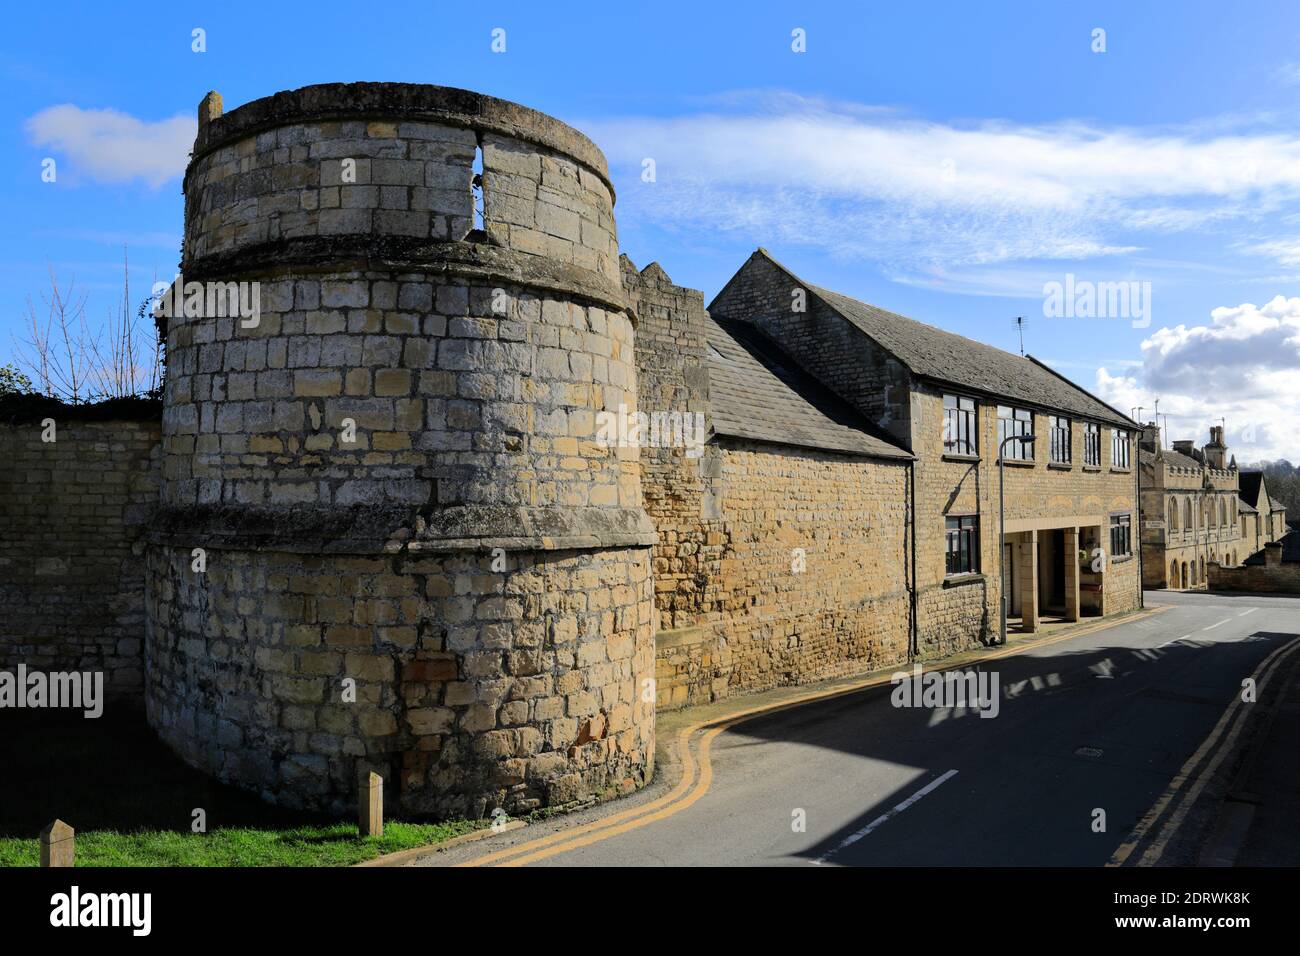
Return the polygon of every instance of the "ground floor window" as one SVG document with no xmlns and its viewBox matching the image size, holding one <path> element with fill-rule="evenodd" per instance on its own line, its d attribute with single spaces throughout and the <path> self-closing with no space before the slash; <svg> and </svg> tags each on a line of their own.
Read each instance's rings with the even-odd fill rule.
<svg viewBox="0 0 1300 956">
<path fill-rule="evenodd" d="M 1131 554 L 1131 514 L 1126 514 L 1110 516 L 1111 557 L 1127 556 Z"/>
<path fill-rule="evenodd" d="M 970 573 L 979 571 L 978 550 L 978 516 L 965 516 L 946 518 L 946 539 L 947 543 L 946 570 L 947 575 Z"/>
</svg>

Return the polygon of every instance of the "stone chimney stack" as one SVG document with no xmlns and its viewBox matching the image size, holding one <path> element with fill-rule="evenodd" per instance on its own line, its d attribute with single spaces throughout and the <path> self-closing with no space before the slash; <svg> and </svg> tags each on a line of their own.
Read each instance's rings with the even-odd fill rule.
<svg viewBox="0 0 1300 956">
<path fill-rule="evenodd" d="M 1160 430 L 1159 425 L 1153 421 L 1143 425 L 1140 440 L 1140 447 L 1146 450 L 1158 453 L 1161 449 Z"/>
<path fill-rule="evenodd" d="M 1175 451 L 1188 457 L 1194 457 L 1194 440 L 1177 440 L 1172 443 Z"/>
<path fill-rule="evenodd" d="M 1227 447 L 1224 441 L 1224 426 L 1212 426 L 1210 430 L 1210 441 L 1204 446 L 1204 452 L 1207 464 L 1211 467 L 1217 469 L 1226 469 L 1226 459 Z"/>
</svg>

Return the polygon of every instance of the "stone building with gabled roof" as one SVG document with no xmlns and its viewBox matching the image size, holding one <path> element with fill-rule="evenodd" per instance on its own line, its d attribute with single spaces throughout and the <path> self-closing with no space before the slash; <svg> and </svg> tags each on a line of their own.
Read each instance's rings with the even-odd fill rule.
<svg viewBox="0 0 1300 956">
<path fill-rule="evenodd" d="M 1269 494 L 1265 475 L 1260 470 L 1241 470 L 1240 475 L 1240 503 L 1243 516 L 1241 534 L 1249 549 L 1247 553 L 1254 554 L 1261 551 L 1267 543 L 1281 540 L 1288 532 L 1285 506 Z"/>
<path fill-rule="evenodd" d="M 659 620 L 657 683 L 661 706 L 693 702 L 730 692 L 928 658 L 999 640 L 1002 594 L 1006 593 L 1011 631 L 1037 631 L 1043 622 L 1125 612 L 1139 605 L 1133 437 L 1137 424 L 1035 359 L 1017 356 L 804 282 L 760 248 L 705 309 L 700 294 L 674 286 L 656 264 L 638 272 L 624 259 L 624 281 L 638 318 L 638 391 L 642 412 L 687 407 L 704 411 L 711 426 L 700 460 L 643 447 L 642 476 L 648 511 L 660 534 L 654 562 Z M 1005 474 L 1005 526 L 999 527 L 999 473 Z M 1011 438 L 1004 463 L 998 457 L 1003 438 Z M 1015 439 L 1036 434 L 1033 446 Z"/>
<path fill-rule="evenodd" d="M 1140 601 L 1134 531 L 1137 517 L 1133 446 L 1137 423 L 1035 359 L 1015 355 L 805 282 L 760 247 L 709 305 L 715 318 L 750 324 L 782 347 L 802 368 L 915 455 L 916 655 L 933 656 L 988 641 L 1000 632 L 999 604 L 1005 592 L 1013 630 L 1035 631 L 1043 618 L 1066 620 L 1136 608 Z M 1005 462 L 1005 524 L 999 529 L 999 462 Z M 1031 446 L 1018 440 L 1029 433 L 1038 439 Z"/>
</svg>

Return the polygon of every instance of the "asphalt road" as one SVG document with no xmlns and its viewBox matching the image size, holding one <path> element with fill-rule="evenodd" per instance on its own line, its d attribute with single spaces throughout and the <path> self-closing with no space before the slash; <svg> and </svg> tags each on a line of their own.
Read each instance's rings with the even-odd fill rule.
<svg viewBox="0 0 1300 956">
<path fill-rule="evenodd" d="M 1104 865 L 1210 732 L 1242 685 L 1269 653 L 1300 635 L 1300 599 L 1148 592 L 1147 605 L 1172 604 L 1172 610 L 979 665 L 999 678 L 1000 702 L 997 717 L 980 717 L 973 709 L 895 708 L 889 686 L 759 717 L 721 734 L 712 744 L 712 780 L 705 794 L 684 810 L 536 861 L 540 865 L 624 866 L 629 865 Z M 1097 811 L 1104 811 L 1105 831 L 1097 832 Z M 488 844 L 446 862 L 495 848 Z"/>
</svg>

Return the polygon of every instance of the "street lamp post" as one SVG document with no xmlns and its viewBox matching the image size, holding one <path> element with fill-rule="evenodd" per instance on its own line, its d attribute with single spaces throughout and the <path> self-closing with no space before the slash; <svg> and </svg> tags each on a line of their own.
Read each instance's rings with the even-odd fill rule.
<svg viewBox="0 0 1300 956">
<path fill-rule="evenodd" d="M 1007 638 L 1008 595 L 1005 590 L 1005 513 L 1004 498 L 1005 450 L 1008 443 L 1015 441 L 1032 447 L 1036 439 L 1036 435 L 1009 435 L 1000 442 L 998 459 L 999 471 L 999 540 L 998 538 L 1000 576 L 999 580 L 1000 606 L 1000 644 L 1005 645 Z"/>
</svg>

